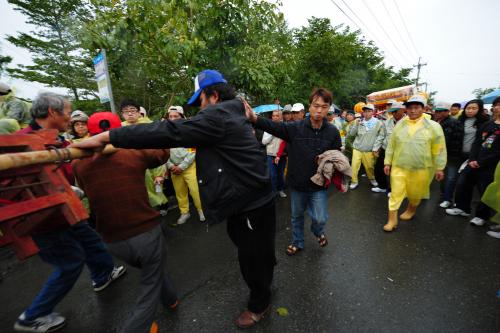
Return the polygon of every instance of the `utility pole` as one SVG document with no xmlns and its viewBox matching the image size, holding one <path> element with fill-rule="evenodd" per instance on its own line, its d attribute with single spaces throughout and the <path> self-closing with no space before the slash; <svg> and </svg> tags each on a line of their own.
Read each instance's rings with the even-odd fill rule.
<svg viewBox="0 0 500 333">
<path fill-rule="evenodd" d="M 419 57 L 419 59 L 418 63 L 419 64 L 412 66 L 417 68 L 417 73 L 416 84 L 415 82 L 416 86 L 416 87 L 418 91 L 418 85 L 420 74 L 421 67 L 425 66 L 428 64 L 426 63 L 421 63 L 421 57 Z"/>
</svg>

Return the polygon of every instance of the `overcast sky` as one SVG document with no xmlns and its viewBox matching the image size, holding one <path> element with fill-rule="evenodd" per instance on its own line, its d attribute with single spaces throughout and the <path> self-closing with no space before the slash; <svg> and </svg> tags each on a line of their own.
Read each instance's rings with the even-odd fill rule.
<svg viewBox="0 0 500 333">
<path fill-rule="evenodd" d="M 499 29 L 496 14 L 500 12 L 500 0 L 455 1 L 447 0 L 313 0 L 283 0 L 282 10 L 290 27 L 299 27 L 307 24 L 307 19 L 313 16 L 330 18 L 333 24 L 346 24 L 355 29 L 360 28 L 367 39 L 372 39 L 385 55 L 387 64 L 396 68 L 411 67 L 417 63 L 419 55 L 426 64 L 421 71 L 421 82 L 428 82 L 428 90 L 438 90 L 437 99 L 452 102 L 459 102 L 472 98 L 472 90 L 476 88 L 500 87 L 500 45 L 497 41 Z M 0 0 L 0 44 L 1 52 L 14 58 L 13 64 L 30 64 L 29 53 L 12 45 L 5 40 L 5 36 L 20 31 L 26 32 L 31 29 L 24 21 L 24 17 L 4 0 Z M 32 98 L 41 89 L 49 90 L 36 83 L 10 79 L 3 76 L 2 80 L 14 84 L 20 96 Z M 344 13 L 336 5 L 342 8 Z M 62 92 L 66 90 L 56 90 Z"/>
</svg>

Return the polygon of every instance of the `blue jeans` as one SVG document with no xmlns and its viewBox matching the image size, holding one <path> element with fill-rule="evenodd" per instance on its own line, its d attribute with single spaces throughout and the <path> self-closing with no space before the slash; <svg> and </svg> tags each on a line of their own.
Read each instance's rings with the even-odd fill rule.
<svg viewBox="0 0 500 333">
<path fill-rule="evenodd" d="M 107 280 L 114 267 L 113 259 L 107 250 L 99 235 L 89 226 L 87 222 L 82 222 L 72 226 L 61 230 L 33 236 L 33 239 L 39 248 L 39 255 L 42 260 L 55 267 L 53 272 L 35 299 L 25 312 L 26 320 L 32 320 L 38 317 L 47 315 L 53 312 L 54 307 L 59 303 L 72 288 L 83 269 L 84 264 L 87 264 L 90 271 L 92 281 L 99 284 Z"/>
<path fill-rule="evenodd" d="M 445 169 L 445 178 L 441 185 L 442 201 L 446 201 L 453 202 L 454 194 L 457 181 L 458 177 L 458 170 L 461 164 L 462 164 L 460 160 L 449 159 L 447 165 Z"/>
<path fill-rule="evenodd" d="M 313 192 L 303 192 L 292 189 L 291 192 L 291 216 L 293 242 L 291 244 L 299 248 L 304 248 L 304 214 L 306 209 L 312 220 L 311 227 L 311 231 L 317 238 L 324 234 L 324 227 L 329 217 L 327 207 L 327 201 L 328 197 L 326 189 L 324 190 Z"/>
<path fill-rule="evenodd" d="M 271 179 L 272 187 L 273 191 L 275 192 L 279 191 L 283 191 L 285 187 L 284 178 L 284 171 L 286 164 L 287 158 L 285 157 L 280 158 L 279 164 L 274 163 L 275 156 L 267 156 L 268 165 Z"/>
</svg>

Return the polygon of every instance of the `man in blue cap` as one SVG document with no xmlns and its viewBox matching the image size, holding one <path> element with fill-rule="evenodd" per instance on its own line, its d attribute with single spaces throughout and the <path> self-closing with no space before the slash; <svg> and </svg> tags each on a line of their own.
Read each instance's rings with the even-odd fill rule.
<svg viewBox="0 0 500 333">
<path fill-rule="evenodd" d="M 217 70 L 204 70 L 195 78 L 195 92 L 187 104 L 200 106 L 200 112 L 192 118 L 173 121 L 165 121 L 114 129 L 75 144 L 74 147 L 92 149 L 99 151 L 109 142 L 116 147 L 137 149 L 154 148 L 196 147 L 197 176 L 202 204 L 208 222 L 227 221 L 227 232 L 238 249 L 238 256 L 242 275 L 250 290 L 250 297 L 247 310 L 240 315 L 235 324 L 242 328 L 247 328 L 256 324 L 270 309 L 270 291 L 275 263 L 275 230 L 276 222 L 273 195 L 266 159 L 253 133 L 252 126 L 245 116 L 245 109 L 241 100 L 237 99 L 235 91 Z"/>
</svg>

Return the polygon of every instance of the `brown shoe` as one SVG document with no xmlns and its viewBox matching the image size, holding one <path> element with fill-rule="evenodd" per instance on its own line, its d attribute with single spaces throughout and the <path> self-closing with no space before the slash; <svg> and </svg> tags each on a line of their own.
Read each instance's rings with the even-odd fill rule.
<svg viewBox="0 0 500 333">
<path fill-rule="evenodd" d="M 270 309 L 272 305 L 269 305 L 263 312 L 259 313 L 254 313 L 248 310 L 246 310 L 240 314 L 240 315 L 236 321 L 236 325 L 240 328 L 244 329 L 249 328 L 253 326 L 259 322 Z"/>
</svg>

